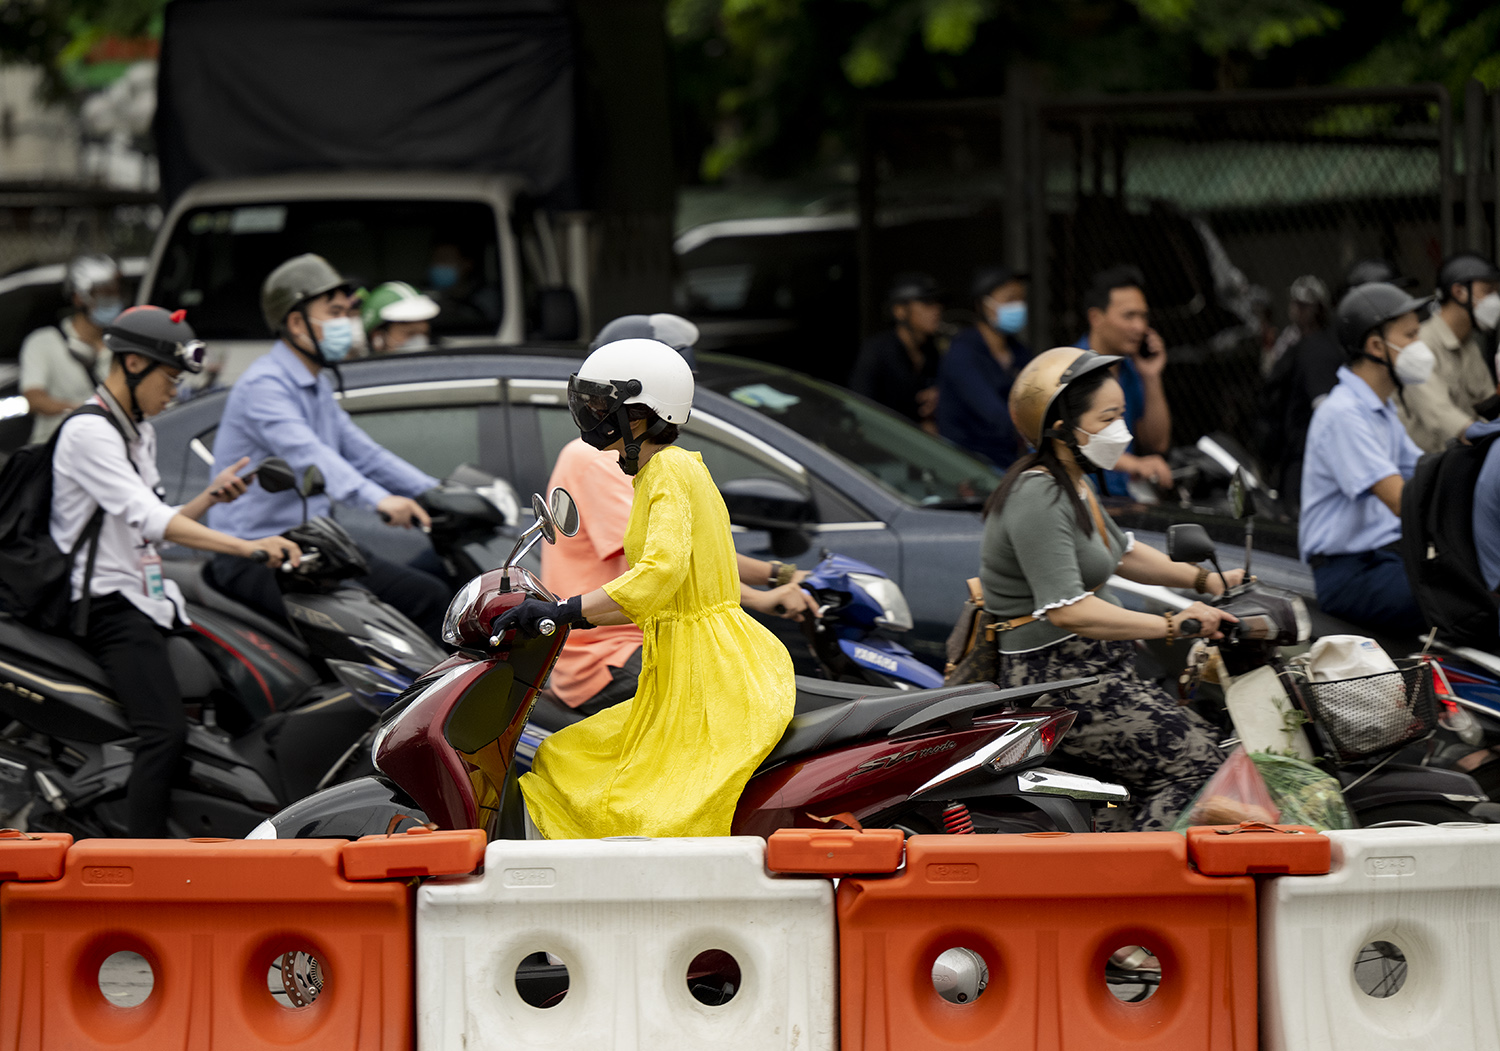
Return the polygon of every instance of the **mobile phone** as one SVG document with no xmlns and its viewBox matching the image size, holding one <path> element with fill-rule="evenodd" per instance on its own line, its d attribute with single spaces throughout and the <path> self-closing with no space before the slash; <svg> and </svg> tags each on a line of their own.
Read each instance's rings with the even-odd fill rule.
<svg viewBox="0 0 1500 1051">
<path fill-rule="evenodd" d="M 237 476 L 240 480 L 245 481 L 247 485 L 253 481 L 257 472 L 256 466 L 251 466 L 245 473 Z M 211 496 L 216 497 L 222 494 L 222 487 L 217 487 L 210 491 Z"/>
</svg>

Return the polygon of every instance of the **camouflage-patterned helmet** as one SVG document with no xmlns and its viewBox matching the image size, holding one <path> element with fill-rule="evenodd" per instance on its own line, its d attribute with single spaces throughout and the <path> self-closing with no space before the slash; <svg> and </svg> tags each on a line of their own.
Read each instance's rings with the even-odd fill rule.
<svg viewBox="0 0 1500 1051">
<path fill-rule="evenodd" d="M 337 272 L 325 258 L 312 253 L 307 253 L 292 258 L 282 263 L 269 274 L 262 287 L 261 302 L 264 319 L 273 334 L 278 334 L 283 330 L 286 317 L 299 306 L 320 296 L 339 290 L 352 291 L 352 284 Z"/>
</svg>

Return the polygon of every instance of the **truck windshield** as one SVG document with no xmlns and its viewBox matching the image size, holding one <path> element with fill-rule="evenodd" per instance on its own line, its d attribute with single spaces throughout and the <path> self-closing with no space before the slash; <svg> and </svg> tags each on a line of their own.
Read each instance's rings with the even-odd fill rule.
<svg viewBox="0 0 1500 1051">
<path fill-rule="evenodd" d="M 208 206 L 183 212 L 171 233 L 149 301 L 168 310 L 185 309 L 198 336 L 209 339 L 262 340 L 269 336 L 260 308 L 260 289 L 266 274 L 288 258 L 309 251 L 322 255 L 357 285 L 370 288 L 389 280 L 404 281 L 431 295 L 442 309 L 432 323 L 433 335 L 494 335 L 500 328 L 503 305 L 496 219 L 492 206 L 483 202 L 371 199 Z"/>
<path fill-rule="evenodd" d="M 839 456 L 903 499 L 922 506 L 957 509 L 979 509 L 1000 480 L 999 472 L 955 446 L 930 435 L 900 417 L 844 389 L 789 370 L 728 356 L 701 353 L 699 383 L 755 410 Z"/>
</svg>

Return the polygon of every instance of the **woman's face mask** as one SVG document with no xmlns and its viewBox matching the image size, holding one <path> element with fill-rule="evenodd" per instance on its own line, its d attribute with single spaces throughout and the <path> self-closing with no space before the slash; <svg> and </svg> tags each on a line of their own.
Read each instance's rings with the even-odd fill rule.
<svg viewBox="0 0 1500 1051">
<path fill-rule="evenodd" d="M 97 299 L 88 310 L 88 318 L 92 323 L 101 328 L 112 324 L 123 311 L 123 304 L 120 299 L 111 297 Z"/>
<path fill-rule="evenodd" d="M 1500 322 L 1500 292 L 1491 292 L 1474 305 L 1473 316 L 1477 326 L 1486 331 L 1494 331 Z"/>
<path fill-rule="evenodd" d="M 1112 470 L 1129 447 L 1133 439 L 1131 432 L 1123 419 L 1116 419 L 1096 433 L 1091 433 L 1079 428 L 1075 430 L 1086 439 L 1086 443 L 1081 444 L 1081 450 L 1085 458 L 1102 470 Z"/>
</svg>

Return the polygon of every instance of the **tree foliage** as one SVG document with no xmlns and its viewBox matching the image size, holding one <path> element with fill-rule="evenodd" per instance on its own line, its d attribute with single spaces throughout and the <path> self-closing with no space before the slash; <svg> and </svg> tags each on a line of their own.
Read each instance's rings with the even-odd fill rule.
<svg viewBox="0 0 1500 1051">
<path fill-rule="evenodd" d="M 44 94 L 51 100 L 76 98 L 79 86 L 78 71 L 86 56 L 102 41 L 111 37 L 127 39 L 160 36 L 163 10 L 168 0 L 0 0 L 0 61 L 26 63 L 42 68 Z"/>
</svg>

